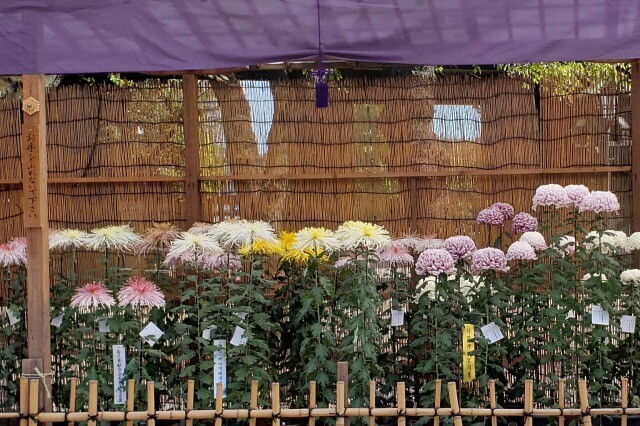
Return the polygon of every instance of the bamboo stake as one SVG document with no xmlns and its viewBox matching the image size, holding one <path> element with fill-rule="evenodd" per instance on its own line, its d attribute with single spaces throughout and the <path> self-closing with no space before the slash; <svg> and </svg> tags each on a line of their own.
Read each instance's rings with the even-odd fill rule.
<svg viewBox="0 0 640 426">
<path fill-rule="evenodd" d="M 280 383 L 272 383 L 271 390 L 271 396 L 272 400 L 271 402 L 273 413 L 272 422 L 272 426 L 280 426 L 281 422 L 280 417 L 281 412 L 280 397 Z"/>
<path fill-rule="evenodd" d="M 29 379 L 25 377 L 20 377 L 19 382 L 19 406 L 20 422 L 20 426 L 27 426 L 28 424 L 27 416 L 29 412 Z"/>
<path fill-rule="evenodd" d="M 495 380 L 490 380 L 489 383 L 490 409 L 491 407 L 492 411 L 493 412 L 497 407 L 497 402 L 495 384 Z M 496 416 L 492 414 L 491 417 L 491 426 L 497 426 L 497 416 Z"/>
<path fill-rule="evenodd" d="M 70 381 L 70 386 L 69 409 L 69 413 L 72 413 L 76 411 L 76 407 L 77 389 L 78 379 L 76 378 L 71 378 Z M 70 426 L 74 426 L 74 422 L 69 421 L 68 424 Z"/>
<path fill-rule="evenodd" d="M 565 406 L 565 380 L 563 379 L 559 379 L 558 382 L 558 405 L 561 410 L 564 410 Z M 565 416 L 561 415 L 559 417 L 559 426 L 564 426 L 565 422 Z"/>
<path fill-rule="evenodd" d="M 96 418 L 98 411 L 98 382 L 95 380 L 91 380 L 89 383 L 89 391 L 88 414 L 88 426 L 96 426 Z"/>
<path fill-rule="evenodd" d="M 629 395 L 628 386 L 628 379 L 629 378 L 625 377 L 621 379 L 621 406 L 623 409 L 623 414 L 621 420 L 621 426 L 627 426 L 628 418 L 626 411 L 628 407 L 628 393 Z"/>
<path fill-rule="evenodd" d="M 135 380 L 127 380 L 127 394 L 126 411 L 131 413 L 134 409 L 135 397 Z M 133 426 L 133 421 L 126 419 L 126 426 Z"/>
<path fill-rule="evenodd" d="M 405 382 L 397 382 L 396 385 L 396 393 L 398 413 L 398 417 L 397 426 L 406 426 L 406 419 L 405 415 L 406 411 L 406 399 Z"/>
<path fill-rule="evenodd" d="M 455 382 L 448 382 L 448 388 L 449 398 L 452 411 L 452 415 L 454 416 L 454 426 L 463 426 L 460 408 L 457 393 L 457 387 Z"/>
<path fill-rule="evenodd" d="M 194 410 L 195 388 L 195 380 L 188 380 L 187 385 L 187 402 L 186 406 L 187 412 Z M 188 418 L 187 413 L 185 413 L 185 422 L 186 426 L 193 426 L 193 419 Z"/>
<path fill-rule="evenodd" d="M 258 408 L 258 381 L 254 380 L 252 382 L 251 380 L 250 401 L 250 411 Z M 249 422 L 251 426 L 255 426 L 256 424 L 256 419 L 250 416 Z"/>
<path fill-rule="evenodd" d="M 337 385 L 336 398 L 336 417 L 337 415 L 336 424 L 338 426 L 344 426 L 345 422 L 345 413 L 346 415 L 344 399 L 345 397 L 344 386 L 345 386 L 343 381 L 338 381 Z"/>
<path fill-rule="evenodd" d="M 29 426 L 37 426 L 36 416 L 39 410 L 39 387 L 40 381 L 37 379 L 30 379 L 29 382 Z"/>
<path fill-rule="evenodd" d="M 583 417 L 583 422 L 584 426 L 592 426 L 592 420 L 590 412 L 588 391 L 587 386 L 586 380 L 582 379 L 578 382 L 579 401 L 581 413 Z"/>
<path fill-rule="evenodd" d="M 215 405 L 215 410 L 214 414 L 215 418 L 215 426 L 222 426 L 222 417 L 224 413 L 222 396 L 223 394 L 223 386 L 220 381 L 217 385 L 217 389 Z"/>
<path fill-rule="evenodd" d="M 146 383 L 147 397 L 147 409 L 148 419 L 147 426 L 155 426 L 155 418 L 156 414 L 155 401 L 155 397 L 154 393 L 155 387 L 154 381 L 149 381 Z"/>
<path fill-rule="evenodd" d="M 315 426 L 316 421 L 315 417 L 311 415 L 316 407 L 316 384 L 315 380 L 310 382 L 309 393 L 309 421 L 308 426 Z"/>
<path fill-rule="evenodd" d="M 525 383 L 524 408 L 525 422 L 525 426 L 533 426 L 533 380 L 526 380 Z"/>
<path fill-rule="evenodd" d="M 434 403 L 435 411 L 434 426 L 439 426 L 440 424 L 440 417 L 438 414 L 438 410 L 440 409 L 441 405 L 442 383 L 442 379 L 436 379 L 435 382 L 435 399 Z"/>
<path fill-rule="evenodd" d="M 376 407 L 376 382 L 372 380 L 369 385 L 369 408 L 372 409 Z M 375 420 L 375 416 L 371 415 L 370 417 L 369 415 L 369 426 L 376 426 Z"/>
</svg>

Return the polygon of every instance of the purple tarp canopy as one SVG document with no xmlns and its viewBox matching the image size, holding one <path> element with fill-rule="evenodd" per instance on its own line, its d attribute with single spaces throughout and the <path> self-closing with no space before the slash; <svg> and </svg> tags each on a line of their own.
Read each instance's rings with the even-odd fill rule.
<svg viewBox="0 0 640 426">
<path fill-rule="evenodd" d="M 405 64 L 438 64 L 442 65 L 584 60 L 622 60 L 640 58 L 640 0 L 99 0 L 0 0 L 0 74 L 46 73 L 51 74 L 128 71 L 165 71 L 214 69 L 317 58 L 319 38 L 325 58 Z"/>
</svg>

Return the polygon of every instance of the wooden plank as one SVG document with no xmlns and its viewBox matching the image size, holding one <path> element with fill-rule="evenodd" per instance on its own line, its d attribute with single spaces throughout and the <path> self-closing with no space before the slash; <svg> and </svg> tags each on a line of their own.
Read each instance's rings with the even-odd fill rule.
<svg viewBox="0 0 640 426">
<path fill-rule="evenodd" d="M 632 65 L 631 90 L 631 129 L 632 147 L 631 164 L 632 194 L 632 231 L 636 232 L 640 230 L 640 61 L 634 61 Z"/>
<path fill-rule="evenodd" d="M 50 297 L 49 267 L 47 189 L 46 116 L 46 101 L 43 75 L 26 75 L 22 77 L 23 91 L 23 110 L 29 110 L 31 114 L 24 112 L 22 131 L 22 151 L 23 174 L 23 220 L 27 242 L 27 277 L 26 281 L 27 317 L 27 358 L 42 360 L 42 373 L 51 373 L 50 318 Z M 52 400 L 41 393 L 44 402 L 43 408 L 49 412 L 52 408 Z M 39 110 L 33 112 L 33 101 L 39 102 Z M 47 386 L 51 387 L 51 379 L 49 375 L 46 379 Z"/>
<path fill-rule="evenodd" d="M 189 228 L 195 222 L 201 221 L 201 201 L 199 184 L 200 166 L 199 120 L 198 101 L 198 80 L 196 76 L 192 74 L 187 74 L 183 76 L 182 84 L 183 90 L 183 122 L 185 142 L 185 173 L 186 177 L 185 186 L 186 210 L 186 227 Z"/>
<path fill-rule="evenodd" d="M 410 224 L 410 232 L 418 232 L 418 213 L 417 190 L 417 178 L 413 177 L 410 180 L 410 200 L 409 198 L 411 219 Z"/>
</svg>

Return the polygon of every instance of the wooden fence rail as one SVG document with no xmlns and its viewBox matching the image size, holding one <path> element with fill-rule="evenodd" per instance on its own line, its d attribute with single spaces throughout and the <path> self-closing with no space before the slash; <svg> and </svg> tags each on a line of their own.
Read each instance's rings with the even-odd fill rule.
<svg viewBox="0 0 640 426">
<path fill-rule="evenodd" d="M 405 385 L 402 381 L 396 384 L 396 407 L 375 407 L 376 383 L 370 382 L 370 407 L 349 407 L 345 401 L 345 381 L 338 381 L 336 387 L 337 405 L 325 408 L 316 408 L 315 393 L 316 389 L 315 382 L 310 382 L 309 403 L 308 408 L 284 408 L 280 402 L 280 384 L 275 382 L 271 386 L 271 408 L 261 408 L 257 407 L 258 383 L 254 381 L 251 387 L 251 402 L 249 408 L 224 408 L 222 383 L 218 383 L 214 409 L 194 410 L 194 381 L 188 381 L 186 410 L 157 410 L 155 404 L 155 384 L 151 381 L 146 383 L 147 406 L 145 410 L 134 411 L 133 400 L 135 385 L 133 379 L 127 382 L 128 398 L 125 411 L 98 411 L 98 381 L 89 381 L 88 411 L 74 411 L 77 381 L 72 382 L 69 412 L 40 412 L 41 380 L 22 377 L 19 382 L 20 404 L 19 413 L 0 413 L 0 419 L 20 419 L 20 426 L 35 426 L 39 423 L 63 422 L 72 426 L 76 422 L 88 422 L 88 426 L 95 426 L 97 421 L 126 421 L 129 426 L 135 421 L 144 421 L 153 426 L 156 420 L 169 421 L 185 421 L 187 426 L 191 426 L 194 420 L 214 420 L 217 426 L 221 425 L 223 419 L 249 419 L 252 426 L 256 419 L 271 419 L 273 426 L 280 426 L 282 419 L 308 419 L 308 425 L 313 426 L 319 418 L 335 418 L 337 426 L 342 426 L 348 418 L 369 418 L 369 425 L 375 425 L 375 417 L 396 418 L 398 426 L 404 426 L 408 417 L 433 417 L 436 426 L 440 423 L 442 417 L 453 418 L 454 425 L 461 426 L 463 417 L 487 417 L 495 426 L 499 417 L 524 417 L 524 426 L 532 426 L 533 417 L 558 417 L 559 426 L 564 425 L 566 418 L 580 418 L 584 426 L 592 426 L 592 416 L 621 416 L 621 426 L 627 425 L 629 415 L 640 415 L 640 407 L 628 408 L 628 381 L 625 377 L 621 381 L 620 407 L 590 408 L 586 379 L 578 382 L 579 408 L 565 408 L 563 400 L 559 399 L 555 408 L 541 407 L 534 408 L 533 380 L 526 380 L 523 408 L 497 408 L 494 380 L 489 382 L 489 408 L 471 407 L 462 407 L 458 397 L 457 385 L 454 381 L 447 384 L 450 407 L 440 407 L 441 381 L 437 379 L 435 389 L 436 401 L 433 408 L 406 408 Z M 560 399 L 564 393 L 564 381 L 560 378 L 558 385 Z"/>
</svg>

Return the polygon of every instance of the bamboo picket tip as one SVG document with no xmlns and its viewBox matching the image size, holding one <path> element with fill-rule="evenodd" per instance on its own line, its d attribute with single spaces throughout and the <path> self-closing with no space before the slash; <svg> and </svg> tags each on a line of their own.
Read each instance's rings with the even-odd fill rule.
<svg viewBox="0 0 640 426">
<path fill-rule="evenodd" d="M 128 413 L 134 410 L 135 398 L 135 380 L 127 380 L 127 394 L 126 409 Z M 133 426 L 133 421 L 125 419 L 126 420 L 126 426 Z"/>
<path fill-rule="evenodd" d="M 436 379 L 435 384 L 435 399 L 434 403 L 435 411 L 434 426 L 439 426 L 440 424 L 440 416 L 438 415 L 441 403 L 442 385 L 442 380 L 440 379 Z"/>
<path fill-rule="evenodd" d="M 89 390 L 88 413 L 87 419 L 88 421 L 88 426 L 96 426 L 96 422 L 98 411 L 98 382 L 95 380 L 91 380 L 89 383 Z"/>
<path fill-rule="evenodd" d="M 154 392 L 155 386 L 153 381 L 149 381 L 147 384 L 147 404 L 148 422 L 148 426 L 155 426 L 155 418 L 156 414 L 155 403 L 155 396 Z"/>
<path fill-rule="evenodd" d="M 187 385 L 187 403 L 186 407 L 187 411 L 191 411 L 194 409 L 195 391 L 195 380 L 188 380 Z M 193 419 L 187 418 L 185 422 L 186 426 L 193 426 Z"/>
<path fill-rule="evenodd" d="M 525 380 L 525 398 L 524 402 L 525 422 L 525 426 L 533 426 L 533 380 Z"/>
<path fill-rule="evenodd" d="M 372 380 L 369 384 L 369 407 L 372 409 L 376 407 L 376 382 Z M 375 420 L 375 415 L 374 417 L 373 415 L 369 417 L 369 426 L 374 426 L 376 425 Z"/>
<path fill-rule="evenodd" d="M 495 380 L 490 380 L 489 383 L 490 409 L 495 410 L 497 407 L 497 402 L 495 384 Z M 493 426 L 497 426 L 497 416 L 496 416 L 492 414 L 491 417 L 491 425 Z"/>
<path fill-rule="evenodd" d="M 317 408 L 316 407 L 316 381 L 312 381 L 310 382 L 309 393 L 309 413 L 313 412 L 313 409 Z M 315 426 L 316 420 L 314 416 L 309 415 L 309 421 L 308 425 L 311 426 Z"/>
<path fill-rule="evenodd" d="M 454 426 L 463 426 L 460 407 L 459 404 L 457 392 L 457 387 L 455 382 L 448 382 L 448 389 L 449 397 L 452 413 L 454 416 Z"/>
<path fill-rule="evenodd" d="M 273 412 L 272 421 L 272 426 L 280 426 L 281 423 L 280 418 L 281 411 L 280 400 L 280 383 L 272 383 L 271 390 L 271 395 L 272 397 L 271 404 Z"/>
<path fill-rule="evenodd" d="M 19 389 L 20 393 L 19 398 L 19 410 L 20 426 L 27 426 L 27 416 L 29 408 L 29 380 L 25 377 L 21 377 L 19 380 Z"/>
<path fill-rule="evenodd" d="M 255 411 L 258 407 L 258 381 L 254 380 L 251 382 L 250 399 L 250 409 Z M 250 416 L 249 422 L 250 426 L 255 426 L 256 424 L 256 419 L 252 416 Z"/>
<path fill-rule="evenodd" d="M 398 382 L 396 385 L 397 409 L 398 413 L 398 417 L 397 426 L 406 426 L 406 397 L 405 382 Z"/>
<path fill-rule="evenodd" d="M 222 426 L 222 417 L 224 413 L 223 406 L 223 393 L 224 391 L 222 382 L 217 383 L 215 406 L 215 410 L 212 415 L 206 417 L 215 417 L 215 426 Z M 248 412 L 247 415 L 248 418 Z"/>
<path fill-rule="evenodd" d="M 346 409 L 344 404 L 345 394 L 344 389 L 345 385 L 344 381 L 338 381 L 337 385 L 336 398 L 336 410 L 335 410 L 337 418 L 336 423 L 337 426 L 344 426 L 345 422 Z"/>
<path fill-rule="evenodd" d="M 628 378 L 621 378 L 621 406 L 623 409 L 623 414 L 621 420 L 621 426 L 627 426 L 628 417 L 625 411 L 628 407 L 628 393 L 629 395 L 628 386 Z"/>
<path fill-rule="evenodd" d="M 559 379 L 558 382 L 558 406 L 561 410 L 565 408 L 565 383 L 564 379 Z M 559 417 L 559 426 L 564 426 L 565 424 L 565 416 L 561 415 Z"/>
</svg>

